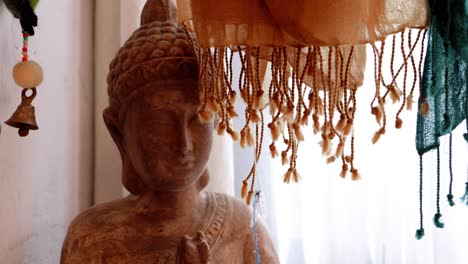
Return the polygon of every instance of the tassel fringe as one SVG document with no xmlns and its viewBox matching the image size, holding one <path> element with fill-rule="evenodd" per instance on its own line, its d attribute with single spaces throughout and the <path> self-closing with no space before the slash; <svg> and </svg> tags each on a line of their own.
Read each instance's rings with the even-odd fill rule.
<svg viewBox="0 0 468 264">
<path fill-rule="evenodd" d="M 340 176 L 344 178 L 349 170 L 354 181 L 360 179 L 359 173 L 353 167 L 354 155 L 343 157 L 344 149 L 349 141 L 349 136 L 354 134 L 354 122 L 358 98 L 355 70 L 355 47 L 329 47 L 315 46 L 298 48 L 290 47 L 265 47 L 239 46 L 231 48 L 202 48 L 197 45 L 195 40 L 190 41 L 197 55 L 200 84 L 199 95 L 201 104 L 198 114 L 201 121 L 210 122 L 213 115 L 220 119 L 216 127 L 218 134 L 227 133 L 243 147 L 250 146 L 255 147 L 255 161 L 260 158 L 264 134 L 264 124 L 266 124 L 274 142 L 269 147 L 272 158 L 277 157 L 279 152 L 274 143 L 283 138 L 286 146 L 281 152 L 282 165 L 289 165 L 292 170 L 287 172 L 283 179 L 288 182 L 299 180 L 299 174 L 296 169 L 297 152 L 299 145 L 309 133 L 309 129 L 302 127 L 308 124 L 310 118 L 313 125 L 313 132 L 321 136 L 321 151 L 327 158 L 327 162 L 331 163 L 340 158 L 344 160 Z M 410 49 L 402 49 L 401 53 L 403 60 L 400 66 L 395 68 L 394 52 L 400 52 L 392 44 L 391 80 L 384 80 L 383 71 L 387 67 L 383 63 L 385 40 L 373 44 L 375 59 L 375 96 L 371 104 L 372 113 L 381 127 L 371 140 L 375 144 L 385 132 L 386 118 L 385 102 L 387 94 L 393 102 L 402 101 L 402 106 L 412 109 L 413 93 L 406 94 L 406 73 L 414 63 L 413 51 L 416 45 L 422 42 L 420 36 L 424 30 L 419 30 L 416 40 L 402 38 L 401 45 L 409 43 Z M 239 133 L 231 128 L 232 119 L 239 116 L 234 107 L 238 99 L 245 101 L 245 124 Z M 240 77 L 234 77 L 232 71 L 233 56 L 238 56 L 240 63 Z M 263 76 L 268 66 L 271 73 L 271 82 L 264 83 Z M 397 116 L 395 123 L 396 128 L 402 127 L 403 121 Z M 255 176 L 246 178 L 246 184 L 252 186 Z M 428 106 L 424 103 L 420 106 L 424 113 L 428 113 Z M 248 200 L 250 192 L 246 193 L 243 182 L 243 196 Z M 263 110 L 268 107 L 269 117 L 265 118 Z M 408 30 L 401 35 L 410 35 L 412 31 Z M 267 56 L 269 64 L 262 60 Z M 354 153 L 354 143 L 351 149 Z M 241 87 L 235 91 L 234 87 Z M 336 149 L 332 150 L 336 143 Z"/>
</svg>

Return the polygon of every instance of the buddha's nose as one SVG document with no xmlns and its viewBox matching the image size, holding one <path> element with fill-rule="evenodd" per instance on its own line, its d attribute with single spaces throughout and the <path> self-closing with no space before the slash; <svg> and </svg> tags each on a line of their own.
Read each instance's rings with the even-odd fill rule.
<svg viewBox="0 0 468 264">
<path fill-rule="evenodd" d="M 184 127 L 179 130 L 181 130 L 179 140 L 179 146 L 182 153 L 182 154 L 186 154 L 188 152 L 192 151 L 193 147 L 192 139 L 191 135 L 188 130 Z"/>
</svg>

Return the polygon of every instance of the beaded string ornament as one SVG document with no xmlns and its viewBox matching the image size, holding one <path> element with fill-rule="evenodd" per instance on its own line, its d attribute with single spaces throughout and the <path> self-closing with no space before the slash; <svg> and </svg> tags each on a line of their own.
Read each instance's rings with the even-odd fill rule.
<svg viewBox="0 0 468 264">
<path fill-rule="evenodd" d="M 4 122 L 8 125 L 18 129 L 18 134 L 22 137 L 29 135 L 29 130 L 36 130 L 39 128 L 36 122 L 35 113 L 35 109 L 31 104 L 37 93 L 36 88 L 43 82 L 43 71 L 41 66 L 36 62 L 29 59 L 28 51 L 29 51 L 28 43 L 30 35 L 34 35 L 34 31 L 33 27 L 37 26 L 37 17 L 34 13 L 34 9 L 39 1 L 33 1 L 14 2 L 5 1 L 8 8 L 15 17 L 19 18 L 23 29 L 22 33 L 23 41 L 21 62 L 18 62 L 14 67 L 12 72 L 15 83 L 23 89 L 21 95 L 22 99 L 21 103 L 8 121 Z"/>
</svg>

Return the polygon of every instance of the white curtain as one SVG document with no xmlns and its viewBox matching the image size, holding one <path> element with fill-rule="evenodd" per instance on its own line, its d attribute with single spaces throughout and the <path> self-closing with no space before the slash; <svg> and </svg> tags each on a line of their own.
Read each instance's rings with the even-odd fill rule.
<svg viewBox="0 0 468 264">
<path fill-rule="evenodd" d="M 468 251 L 465 246 L 468 235 L 468 208 L 460 202 L 459 197 L 463 194 L 467 177 L 467 147 L 462 135 L 464 124 L 454 133 L 453 162 L 455 207 L 449 207 L 446 198 L 449 186 L 448 155 L 448 136 L 441 140 L 441 210 L 446 227 L 442 229 L 435 228 L 431 220 L 436 211 L 436 153 L 432 152 L 424 155 L 424 223 L 426 235 L 420 240 L 415 240 L 415 232 L 419 225 L 419 157 L 415 149 L 416 110 L 403 112 L 404 127 L 398 130 L 393 127 L 394 115 L 389 115 L 389 125 L 386 133 L 376 145 L 372 145 L 371 138 L 378 128 L 368 106 L 358 103 L 356 126 L 362 128 L 356 136 L 356 165 L 362 177 L 361 181 L 354 182 L 340 177 L 341 163 L 327 165 L 319 144 L 319 136 L 313 136 L 312 128 L 302 130 L 307 140 L 300 144 L 298 166 L 301 177 L 299 184 L 284 184 L 281 179 L 288 167 L 282 167 L 280 160 L 262 159 L 259 164 L 259 178 L 257 188 L 263 192 L 262 212 L 279 254 L 281 263 L 316 264 L 346 263 L 355 264 L 367 263 L 378 264 L 392 263 L 427 264 L 447 263 L 460 264 L 468 263 Z M 235 145 L 236 186 L 241 186 L 241 182 L 250 169 L 253 149 L 242 149 Z M 367 89 L 375 84 L 371 69 L 361 89 Z M 375 94 L 362 91 L 359 98 L 361 102 L 370 102 Z M 268 145 L 271 140 L 267 134 L 263 151 L 269 156 Z M 373 65 L 373 58 L 368 58 L 367 65 Z M 397 105 L 391 110 L 396 113 Z"/>
</svg>

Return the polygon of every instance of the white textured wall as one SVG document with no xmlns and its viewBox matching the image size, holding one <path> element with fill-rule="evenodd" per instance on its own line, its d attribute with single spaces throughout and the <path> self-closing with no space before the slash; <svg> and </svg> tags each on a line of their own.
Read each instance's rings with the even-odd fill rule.
<svg viewBox="0 0 468 264">
<path fill-rule="evenodd" d="M 93 134 L 92 53 L 92 0 L 40 1 L 37 11 L 40 20 L 36 35 L 30 39 L 30 56 L 44 67 L 45 80 L 38 90 L 38 96 L 33 103 L 35 107 L 40 130 L 31 132 L 27 138 L 20 138 L 15 130 L 3 124 L 0 136 L 0 263 L 5 264 L 28 263 L 43 264 L 58 263 L 62 241 L 70 220 L 82 209 L 90 205 L 92 198 L 92 138 Z M 18 20 L 14 19 L 5 7 L 3 1 L 0 2 L 0 119 L 2 123 L 7 120 L 20 102 L 20 89 L 16 87 L 11 76 L 11 69 L 21 56 L 21 31 Z"/>
</svg>

